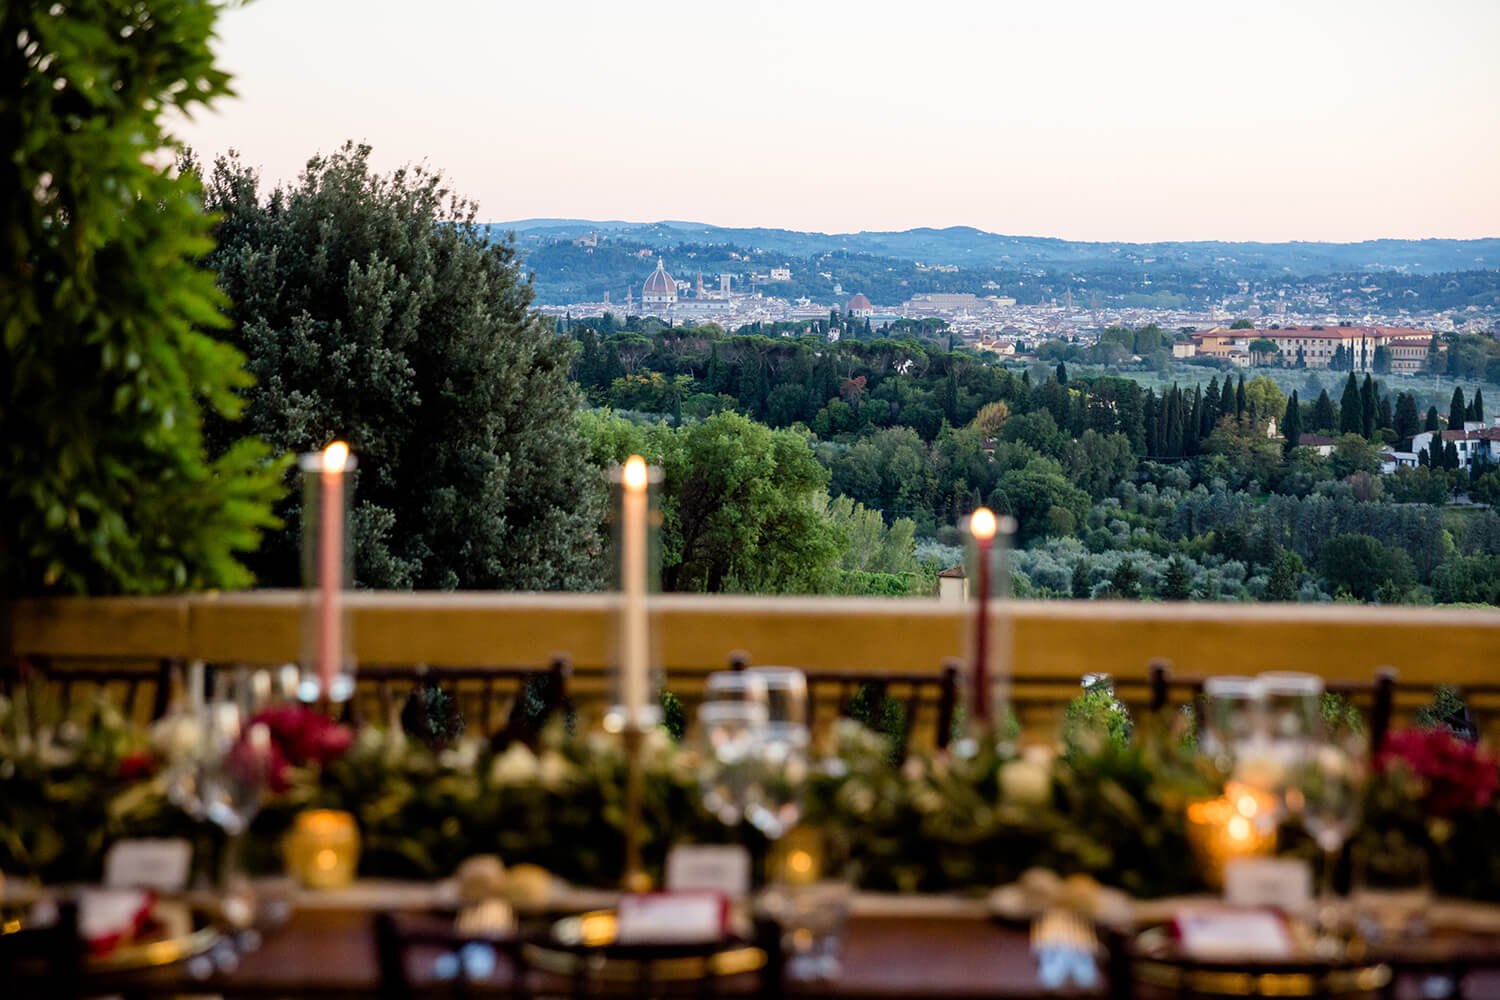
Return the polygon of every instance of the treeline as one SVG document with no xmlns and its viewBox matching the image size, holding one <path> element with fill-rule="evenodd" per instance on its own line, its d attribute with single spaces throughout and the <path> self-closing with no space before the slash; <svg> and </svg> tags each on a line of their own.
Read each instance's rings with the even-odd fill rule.
<svg viewBox="0 0 1500 1000">
<path fill-rule="evenodd" d="M 1378 379 L 1349 377 L 1337 402 L 1324 390 L 1310 404 L 1284 394 L 1270 378 L 1211 379 L 1208 385 L 1149 390 L 1124 377 L 1070 375 L 1066 367 L 1013 370 L 929 338 L 829 343 L 810 336 L 726 335 L 717 328 L 660 328 L 651 335 L 619 330 L 604 337 L 590 324 L 569 331 L 580 341 L 574 369 L 594 402 L 684 427 L 727 409 L 800 435 L 827 474 L 828 493 L 913 524 L 925 571 L 959 560 L 957 523 L 980 503 L 1014 515 L 1020 524 L 1017 589 L 1036 595 L 1246 599 L 1432 599 L 1444 579 L 1443 600 L 1489 600 L 1490 567 L 1500 553 L 1500 533 L 1488 512 L 1474 537 L 1459 545 L 1441 522 L 1439 507 L 1456 488 L 1500 491 L 1500 473 L 1482 470 L 1472 485 L 1465 471 L 1425 466 L 1381 477 L 1380 445 L 1447 421 L 1431 407 L 1424 419 L 1410 394 L 1390 395 Z M 1312 447 L 1292 447 L 1274 428 L 1300 434 L 1299 426 L 1334 438 L 1326 456 Z M 1059 546 L 1074 552 L 1063 588 L 1043 554 Z M 1459 393 L 1447 420 L 1463 420 L 1484 405 Z M 1392 585 L 1383 589 L 1346 568 L 1370 565 Z M 1480 559 L 1464 576 L 1441 570 L 1448 560 Z M 1362 540 L 1325 547 L 1344 536 L 1378 539 L 1379 551 L 1361 551 Z M 610 380 L 600 367 L 616 358 L 624 374 Z M 1345 547 L 1361 557 L 1336 558 Z"/>
</svg>

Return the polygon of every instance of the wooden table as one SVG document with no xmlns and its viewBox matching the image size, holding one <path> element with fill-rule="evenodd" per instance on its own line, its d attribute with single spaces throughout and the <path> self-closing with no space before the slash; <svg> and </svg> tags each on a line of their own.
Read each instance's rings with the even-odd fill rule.
<svg viewBox="0 0 1500 1000">
<path fill-rule="evenodd" d="M 786 983 L 786 994 L 884 1000 L 908 997 L 959 998 L 1107 997 L 1107 983 L 1094 992 L 1047 992 L 1039 981 L 1026 930 L 989 920 L 978 903 L 920 897 L 872 906 L 868 898 L 856 897 L 844 941 L 841 976 L 833 982 Z M 228 998 L 308 997 L 378 998 L 378 966 L 372 927 L 374 912 L 368 905 L 329 906 L 336 899 L 296 911 L 285 924 L 266 933 L 261 947 L 240 957 L 238 968 L 203 979 L 192 978 L 185 963 L 137 972 L 90 976 L 90 993 L 117 994 L 127 999 L 213 993 Z M 1500 998 L 1500 975 L 1470 975 L 1466 998 Z M 514 972 L 502 958 L 493 981 L 477 993 L 503 996 L 513 992 Z M 532 990 L 541 995 L 566 995 L 569 981 L 533 970 Z M 421 985 L 434 996 L 448 996 L 449 985 L 430 979 Z M 1500 955 L 1500 936 L 1488 938 Z M 1420 995 L 1404 987 L 1396 996 Z M 412 967 L 431 968 L 430 963 L 415 962 Z"/>
</svg>

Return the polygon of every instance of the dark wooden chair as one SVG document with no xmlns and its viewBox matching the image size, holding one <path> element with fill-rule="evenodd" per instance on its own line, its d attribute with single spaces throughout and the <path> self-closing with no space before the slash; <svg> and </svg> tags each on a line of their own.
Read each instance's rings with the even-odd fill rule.
<svg viewBox="0 0 1500 1000">
<path fill-rule="evenodd" d="M 555 713 L 572 711 L 569 688 L 573 668 L 567 657 L 559 655 L 545 668 L 521 667 L 461 667 L 421 664 L 394 665 L 390 664 L 361 665 L 356 675 L 356 690 L 346 709 L 346 720 L 357 725 L 374 717 L 383 722 L 395 718 L 408 698 L 423 686 L 434 685 L 446 689 L 456 698 L 467 724 L 501 747 L 516 739 L 534 746 L 542 724 Z M 501 726 L 501 706 L 508 698 L 510 707 Z M 528 697 L 539 703 L 532 712 L 526 704 Z"/>
<path fill-rule="evenodd" d="M 1394 706 L 1394 696 L 1398 686 L 1398 672 L 1390 667 L 1378 667 L 1371 681 L 1327 681 L 1325 691 L 1349 698 L 1353 701 L 1369 703 L 1369 745 L 1372 756 L 1379 752 L 1390 729 Z M 1146 685 L 1149 694 L 1146 707 L 1153 715 L 1161 713 L 1174 703 L 1174 695 L 1187 694 L 1184 703 L 1197 707 L 1203 697 L 1205 677 L 1194 675 L 1176 675 L 1169 660 L 1154 660 L 1148 667 Z"/>
<path fill-rule="evenodd" d="M 149 696 L 150 719 L 158 719 L 165 714 L 171 697 L 173 673 L 181 664 L 176 658 L 165 657 L 155 660 L 153 668 L 142 669 L 140 660 L 122 659 L 117 663 L 92 657 L 75 665 L 69 658 L 46 656 L 8 657 L 0 671 L 0 693 L 11 698 L 20 684 L 39 683 L 56 696 L 61 712 L 66 715 L 76 701 L 85 695 L 88 688 L 105 689 L 118 685 L 124 686 L 124 696 L 118 704 L 127 717 L 132 717 L 142 694 Z"/>
<path fill-rule="evenodd" d="M 83 946 L 79 935 L 77 903 L 70 899 L 58 903 L 56 921 L 50 925 L 24 929 L 0 936 L 0 993 L 18 1000 L 75 998 L 82 996 Z"/>
<path fill-rule="evenodd" d="M 948 659 L 937 673 L 916 671 L 874 673 L 850 671 L 804 670 L 807 681 L 807 711 L 809 719 L 816 719 L 818 706 L 832 700 L 840 717 L 852 718 L 858 708 L 869 727 L 878 731 L 890 703 L 899 704 L 907 724 L 902 728 L 899 755 L 904 758 L 913 726 L 925 707 L 932 706 L 936 712 L 933 745 L 939 749 L 947 748 L 951 740 L 958 700 L 961 666 L 957 660 Z M 750 665 L 750 655 L 742 649 L 728 655 L 729 670 L 744 670 Z"/>
</svg>

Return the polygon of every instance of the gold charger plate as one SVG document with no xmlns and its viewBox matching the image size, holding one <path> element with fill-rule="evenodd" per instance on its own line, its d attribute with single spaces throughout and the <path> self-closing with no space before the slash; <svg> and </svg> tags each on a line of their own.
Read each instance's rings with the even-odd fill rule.
<svg viewBox="0 0 1500 1000">
<path fill-rule="evenodd" d="M 1131 968 L 1133 978 L 1147 985 L 1208 995 L 1262 997 L 1309 997 L 1368 992 L 1383 989 L 1391 980 L 1391 968 L 1383 963 L 1362 964 L 1358 962 L 1306 972 L 1274 971 L 1256 972 L 1252 961 L 1242 970 L 1191 968 L 1196 962 L 1184 957 L 1180 963 L 1168 955 L 1174 947 L 1164 927 L 1152 927 L 1138 934 L 1134 940 Z"/>
<path fill-rule="evenodd" d="M 158 900 L 153 909 L 153 918 L 160 928 L 156 935 L 146 940 L 123 943 L 101 955 L 90 955 L 85 962 L 89 971 L 120 972 L 171 965 L 207 952 L 225 938 L 217 925 L 215 915 L 207 909 L 178 900 Z M 6 904 L 0 911 L 0 934 L 16 933 L 26 928 L 30 905 Z"/>
<path fill-rule="evenodd" d="M 548 947 L 545 943 L 528 943 L 522 947 L 527 959 L 536 968 L 562 975 L 574 975 L 581 963 L 587 965 L 592 975 L 607 981 L 618 982 L 635 981 L 641 976 L 643 963 L 650 964 L 650 977 L 656 981 L 688 981 L 712 977 L 732 976 L 757 971 L 767 963 L 763 949 L 732 941 L 703 955 L 693 955 L 649 960 L 608 954 L 604 950 L 615 944 L 618 926 L 614 910 L 597 910 L 560 919 L 553 924 L 552 936 L 563 948 Z"/>
</svg>

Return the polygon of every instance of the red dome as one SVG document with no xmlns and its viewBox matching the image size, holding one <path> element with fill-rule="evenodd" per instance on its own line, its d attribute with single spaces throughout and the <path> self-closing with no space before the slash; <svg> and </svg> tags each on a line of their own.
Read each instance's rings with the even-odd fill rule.
<svg viewBox="0 0 1500 1000">
<path fill-rule="evenodd" d="M 643 296 L 663 296 L 676 294 L 676 283 L 665 270 L 661 259 L 659 259 L 657 268 L 645 281 L 642 292 Z"/>
<path fill-rule="evenodd" d="M 863 293 L 857 293 L 849 299 L 846 308 L 846 312 L 852 312 L 872 309 L 872 305 L 869 299 Z"/>
</svg>

